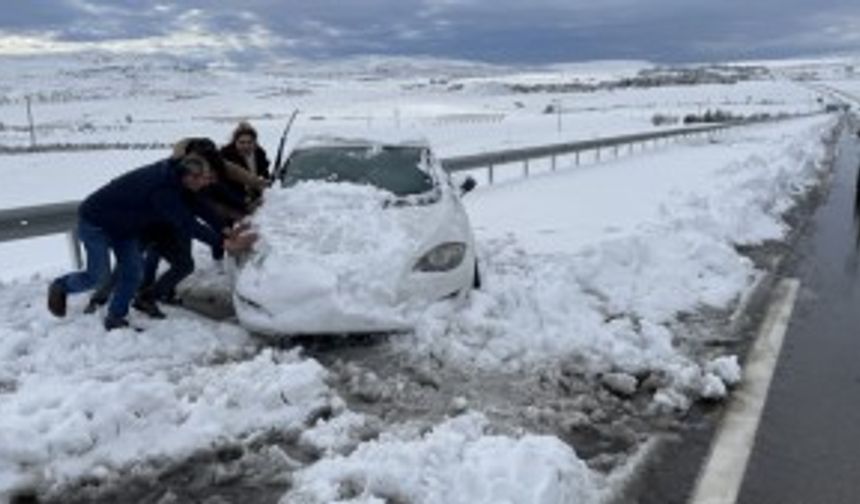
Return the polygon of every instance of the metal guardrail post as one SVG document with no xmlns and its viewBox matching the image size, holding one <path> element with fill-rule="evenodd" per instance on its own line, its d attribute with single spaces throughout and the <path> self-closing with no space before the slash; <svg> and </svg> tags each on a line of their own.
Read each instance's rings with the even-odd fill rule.
<svg viewBox="0 0 860 504">
<path fill-rule="evenodd" d="M 491 163 L 488 166 L 488 180 L 490 186 L 494 183 L 494 167 Z"/>
<path fill-rule="evenodd" d="M 524 162 L 524 177 L 527 178 L 529 177 L 529 161 L 527 158 Z"/>
<path fill-rule="evenodd" d="M 575 163 L 578 167 L 580 164 L 580 151 L 576 151 L 575 154 Z"/>
<path fill-rule="evenodd" d="M 556 165 L 557 157 L 558 156 L 555 155 L 551 156 L 551 169 L 552 171 L 556 171 Z"/>
<path fill-rule="evenodd" d="M 67 233 L 68 244 L 70 248 L 70 252 L 73 262 L 73 266 L 77 269 L 83 269 L 83 258 L 77 226 Z"/>
</svg>

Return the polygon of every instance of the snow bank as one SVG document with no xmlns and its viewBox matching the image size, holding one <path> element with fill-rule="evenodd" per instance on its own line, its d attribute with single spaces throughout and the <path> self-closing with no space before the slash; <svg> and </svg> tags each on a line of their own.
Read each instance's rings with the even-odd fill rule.
<svg viewBox="0 0 860 504">
<path fill-rule="evenodd" d="M 48 315 L 43 305 L 46 280 L 33 283 L 3 285 L 0 292 L 0 497 L 22 486 L 50 491 L 86 476 L 106 481 L 132 469 L 139 473 L 159 469 L 199 451 L 270 429 L 301 428 L 312 411 L 330 404 L 333 395 L 323 381 L 326 373 L 316 361 L 300 359 L 298 354 L 258 349 L 244 331 L 232 325 L 214 323 L 173 310 L 166 321 L 139 321 L 148 324 L 146 331 L 119 330 L 106 333 L 101 327 L 101 317 L 80 315 L 80 298 L 74 298 L 68 319 L 57 320 Z"/>
<path fill-rule="evenodd" d="M 756 244 L 783 237 L 787 228 L 781 216 L 801 194 L 820 181 L 827 150 L 821 141 L 834 127 L 834 118 L 818 117 L 773 125 L 742 128 L 720 139 L 617 162 L 602 167 L 574 169 L 479 192 L 467 203 L 479 239 L 484 288 L 472 295 L 469 305 L 460 311 L 451 303 L 437 305 L 425 315 L 414 334 L 402 340 L 404 350 L 433 355 L 451 363 L 501 369 L 526 369 L 534 365 L 575 360 L 591 372 L 619 371 L 636 374 L 654 370 L 666 375 L 674 406 L 684 407 L 684 397 L 723 397 L 734 373 L 730 362 L 711 368 L 686 353 L 682 342 L 687 336 L 670 329 L 678 314 L 708 307 L 721 309 L 730 306 L 750 285 L 756 272 L 752 262 L 735 251 L 735 244 Z"/>
<path fill-rule="evenodd" d="M 294 488 L 281 499 L 281 504 L 364 503 L 405 502 L 416 504 L 472 504 L 510 502 L 519 504 L 576 503 L 594 503 L 599 501 L 601 478 L 587 468 L 570 447 L 553 437 L 528 435 L 518 438 L 487 434 L 487 421 L 482 415 L 469 414 L 446 421 L 424 435 L 407 430 L 401 433 L 387 433 L 377 440 L 363 444 L 349 456 L 325 459 L 295 475 Z"/>
</svg>

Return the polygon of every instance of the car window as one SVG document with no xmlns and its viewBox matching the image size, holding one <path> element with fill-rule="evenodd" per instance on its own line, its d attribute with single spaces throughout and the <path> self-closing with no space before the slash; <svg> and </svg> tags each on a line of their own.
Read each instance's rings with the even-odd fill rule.
<svg viewBox="0 0 860 504">
<path fill-rule="evenodd" d="M 420 168 L 422 149 L 417 147 L 387 147 L 379 148 L 357 147 L 315 147 L 296 151 L 290 156 L 282 180 L 284 186 L 291 186 L 301 181 L 319 180 L 370 185 L 389 191 L 399 197 L 424 193 L 434 189 L 435 183 L 432 177 Z"/>
</svg>

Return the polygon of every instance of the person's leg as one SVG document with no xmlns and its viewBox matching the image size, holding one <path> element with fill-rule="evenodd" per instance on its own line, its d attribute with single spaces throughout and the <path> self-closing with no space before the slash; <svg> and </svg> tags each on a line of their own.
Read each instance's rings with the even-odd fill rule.
<svg viewBox="0 0 860 504">
<path fill-rule="evenodd" d="M 158 248 L 155 244 L 151 243 L 146 246 L 143 256 L 143 279 L 141 285 L 141 290 L 151 288 L 155 281 L 159 264 L 161 257 Z"/>
<path fill-rule="evenodd" d="M 70 293 L 76 293 L 91 289 L 103 278 L 109 273 L 109 251 L 108 238 L 101 229 L 81 219 L 78 224 L 79 237 L 86 252 L 86 266 L 84 270 L 67 274 L 52 281 L 49 287 L 48 300 L 48 307 L 52 314 L 59 317 L 66 316 L 66 296 Z"/>
<path fill-rule="evenodd" d="M 150 243 L 145 250 L 143 258 L 143 280 L 132 303 L 133 307 L 153 318 L 160 319 L 166 318 L 166 314 L 160 310 L 156 302 L 156 297 L 154 293 L 155 278 L 161 256 L 159 249 L 155 244 Z"/>
<path fill-rule="evenodd" d="M 93 313 L 100 307 L 106 305 L 113 289 L 116 284 L 118 276 L 117 272 L 114 270 L 107 273 L 107 274 L 99 283 L 94 292 L 91 296 L 88 304 L 84 311 L 86 313 Z"/>
<path fill-rule="evenodd" d="M 126 239 L 112 241 L 111 245 L 117 260 L 116 268 L 118 277 L 108 309 L 108 313 L 105 323 L 108 327 L 110 321 L 124 321 L 128 313 L 130 303 L 141 282 L 142 276 L 142 259 L 137 239 Z"/>
<path fill-rule="evenodd" d="M 174 235 L 171 240 L 166 240 L 158 244 L 158 248 L 161 255 L 170 264 L 169 268 L 164 274 L 159 277 L 153 285 L 152 293 L 155 299 L 162 300 L 173 298 L 175 295 L 175 290 L 179 283 L 193 272 L 195 266 L 191 252 L 191 238 L 179 238 Z"/>
<path fill-rule="evenodd" d="M 71 273 L 57 279 L 69 293 L 76 293 L 92 289 L 104 277 L 109 269 L 109 242 L 107 237 L 101 229 L 82 220 L 78 225 L 79 237 L 86 252 L 86 270 Z"/>
</svg>

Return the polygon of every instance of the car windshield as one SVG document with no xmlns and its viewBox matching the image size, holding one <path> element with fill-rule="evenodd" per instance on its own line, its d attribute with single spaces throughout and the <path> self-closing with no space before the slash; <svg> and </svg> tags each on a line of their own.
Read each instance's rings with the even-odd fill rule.
<svg viewBox="0 0 860 504">
<path fill-rule="evenodd" d="M 400 197 L 425 193 L 436 187 L 433 179 L 427 172 L 420 170 L 422 147 L 405 147 L 325 146 L 297 150 L 291 155 L 283 175 L 282 181 L 284 186 L 291 186 L 302 181 L 319 180 L 370 185 L 386 190 Z"/>
</svg>

